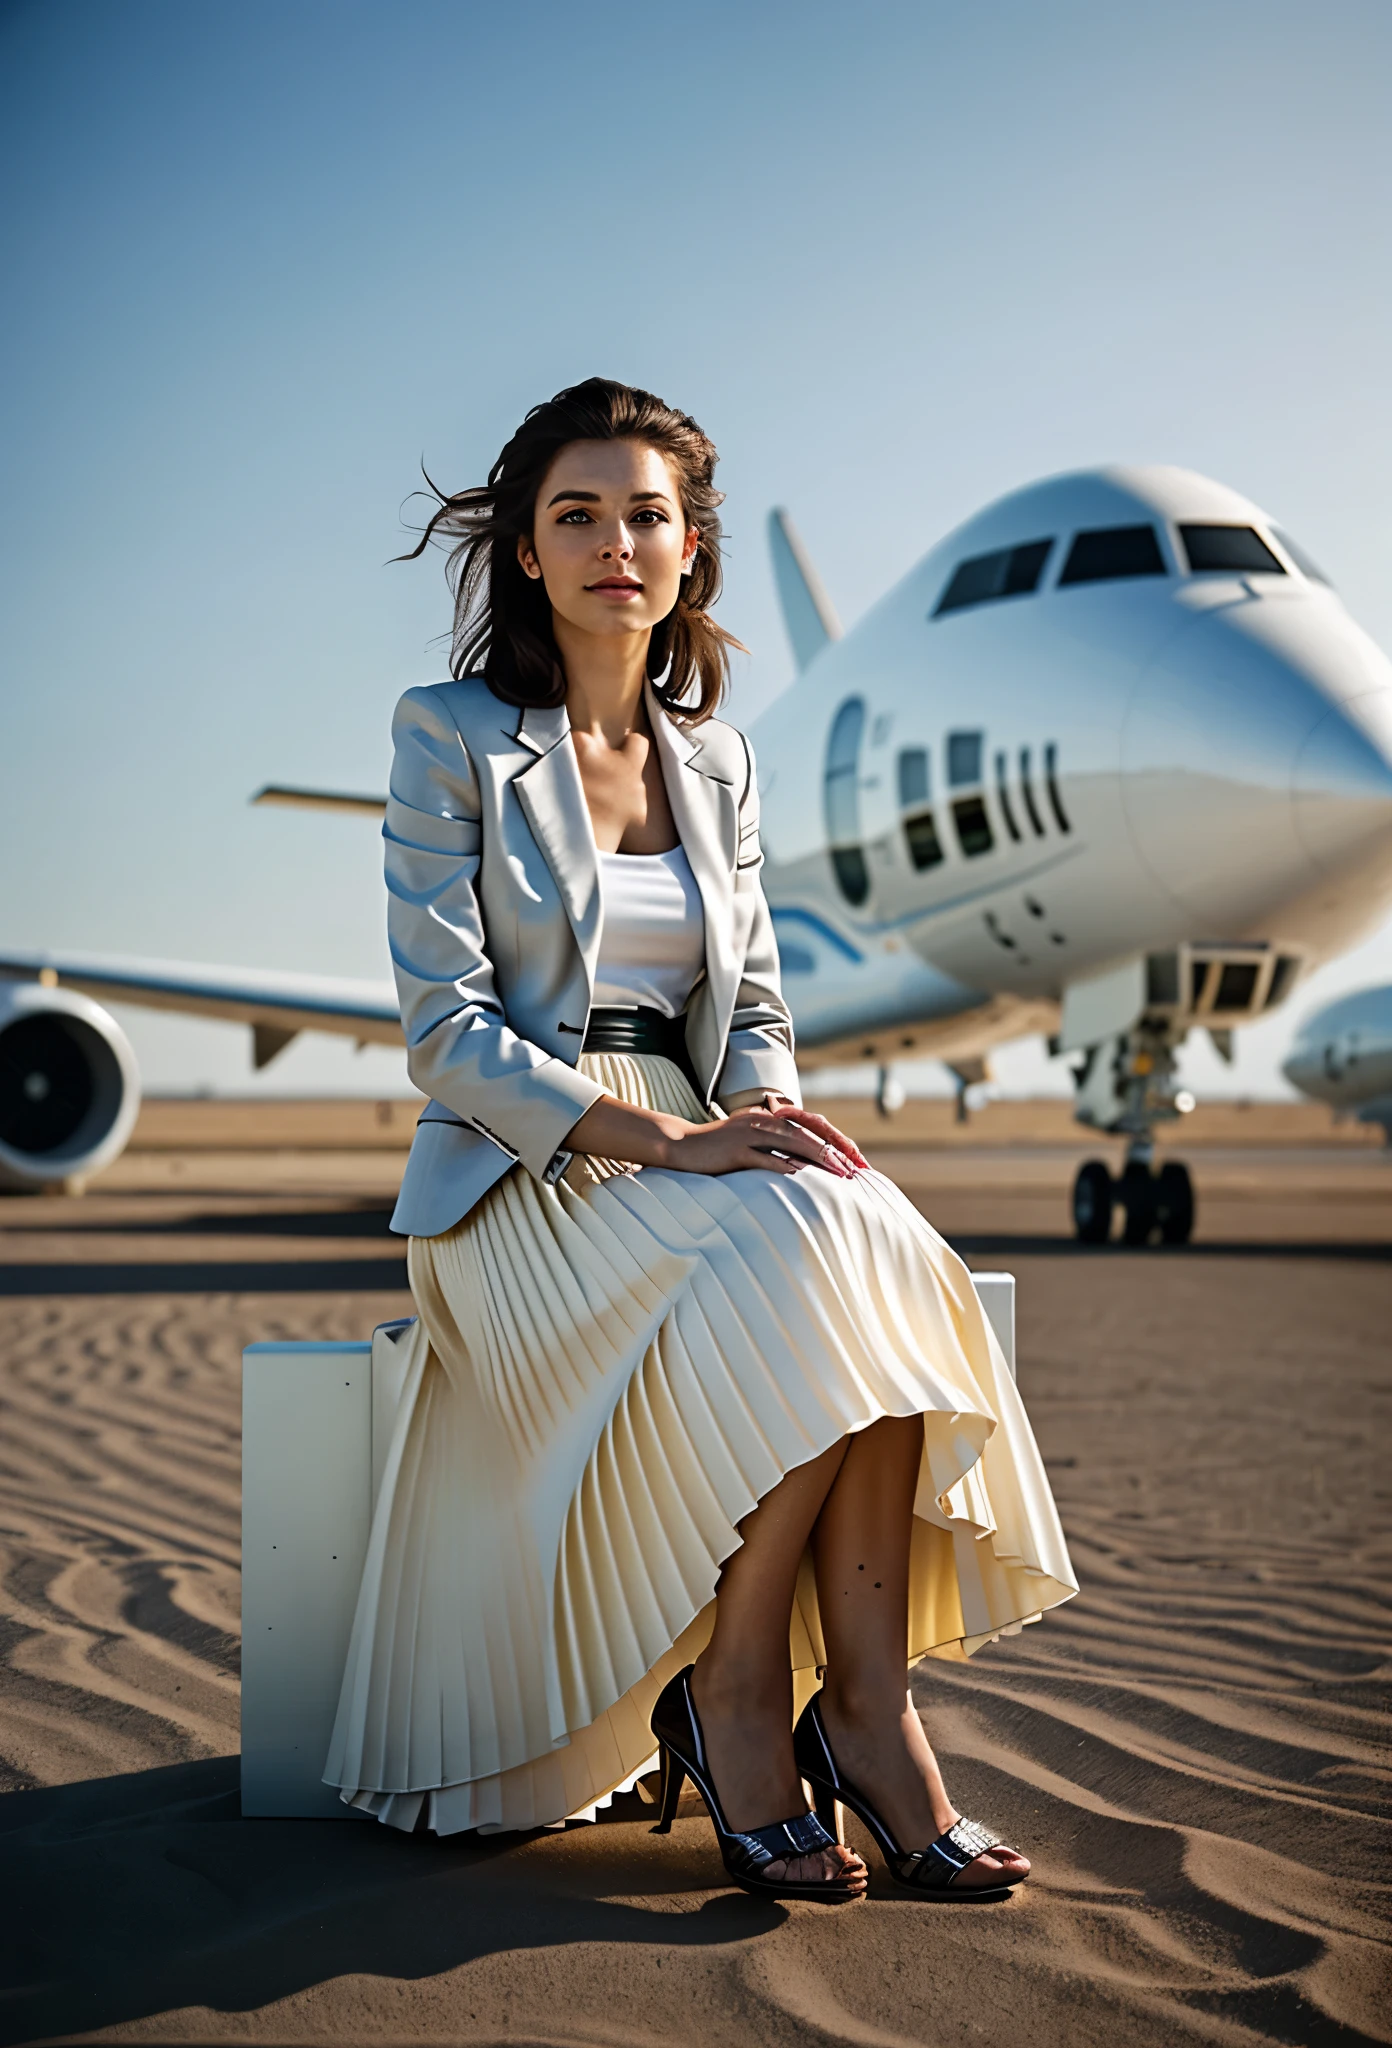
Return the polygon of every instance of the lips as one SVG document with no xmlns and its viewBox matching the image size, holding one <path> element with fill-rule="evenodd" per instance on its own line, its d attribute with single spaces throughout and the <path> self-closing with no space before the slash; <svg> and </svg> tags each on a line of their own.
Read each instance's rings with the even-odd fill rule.
<svg viewBox="0 0 1392 2048">
<path fill-rule="evenodd" d="M 586 587 L 593 592 L 602 591 L 639 594 L 643 588 L 642 583 L 635 579 L 614 577 L 601 580 Z"/>
</svg>

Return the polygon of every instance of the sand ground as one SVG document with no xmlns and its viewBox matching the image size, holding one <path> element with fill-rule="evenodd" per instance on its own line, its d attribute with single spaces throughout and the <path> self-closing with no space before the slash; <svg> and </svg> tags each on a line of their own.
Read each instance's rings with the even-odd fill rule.
<svg viewBox="0 0 1392 2048">
<path fill-rule="evenodd" d="M 241 1821 L 236 1792 L 239 1357 L 246 1341 L 359 1335 L 408 1308 L 400 1243 L 385 1232 L 400 1143 L 289 1151 L 146 1146 L 80 1202 L 21 1198 L 0 1204 L 1 1571 L 5 1590 L 0 1695 L 3 2040 L 298 2043 L 799 2044 L 1364 2042 L 1389 2040 L 1386 1722 L 1391 1501 L 1387 1473 L 1392 1165 L 1368 1147 L 1311 1146 L 1303 1128 L 1198 1152 L 1199 1236 L 1187 1251 L 1078 1250 L 1066 1237 L 1066 1191 L 1079 1151 L 1042 1127 L 1036 1145 L 895 1144 L 881 1159 L 975 1265 L 1019 1276 L 1020 1376 L 1083 1582 L 1075 1604 L 965 1666 L 923 1665 L 914 1686 L 959 1803 L 1028 1848 L 1038 1876 L 1005 1905 L 931 1906 L 895 1890 L 872 1853 L 872 1899 L 844 1909 L 759 1903 L 725 1887 L 707 1823 L 692 1816 L 659 1841 L 636 1794 L 606 1824 L 533 1837 L 435 1843 L 356 1823 Z"/>
</svg>

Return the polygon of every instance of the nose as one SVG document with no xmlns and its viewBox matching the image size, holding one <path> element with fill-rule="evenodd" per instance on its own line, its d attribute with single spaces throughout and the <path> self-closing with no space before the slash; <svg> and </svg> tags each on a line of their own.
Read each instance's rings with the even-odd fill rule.
<svg viewBox="0 0 1392 2048">
<path fill-rule="evenodd" d="M 1192 914 L 1195 935 L 1254 936 L 1282 905 L 1320 881 L 1372 889 L 1373 901 L 1392 887 L 1392 665 L 1329 597 L 1255 599 L 1219 606 L 1188 621 L 1142 674 L 1127 715 L 1122 753 L 1124 799 L 1133 839 L 1158 881 Z"/>
<path fill-rule="evenodd" d="M 625 524 L 621 520 L 615 530 L 602 537 L 600 552 L 603 560 L 627 561 L 632 558 L 634 551 L 633 539 Z"/>
</svg>

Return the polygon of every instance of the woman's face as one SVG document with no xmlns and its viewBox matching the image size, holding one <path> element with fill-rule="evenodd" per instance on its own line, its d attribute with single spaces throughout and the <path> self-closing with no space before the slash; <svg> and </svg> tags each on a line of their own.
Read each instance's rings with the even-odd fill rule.
<svg viewBox="0 0 1392 2048">
<path fill-rule="evenodd" d="M 538 493 L 532 536 L 518 541 L 518 558 L 526 574 L 542 581 L 557 619 L 592 635 L 647 633 L 673 610 L 683 573 L 689 567 L 700 536 L 685 524 L 676 478 L 666 458 L 645 442 L 622 440 L 573 442 L 558 453 Z"/>
</svg>

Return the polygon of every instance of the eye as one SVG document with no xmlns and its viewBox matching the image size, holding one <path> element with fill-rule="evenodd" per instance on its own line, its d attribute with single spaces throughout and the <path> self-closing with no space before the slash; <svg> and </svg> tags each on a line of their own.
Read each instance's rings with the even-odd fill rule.
<svg viewBox="0 0 1392 2048">
<path fill-rule="evenodd" d="M 581 506 L 576 506 L 568 510 L 559 516 L 557 524 L 578 523 L 592 523 L 591 517 L 585 508 Z"/>
<path fill-rule="evenodd" d="M 634 513 L 631 523 L 636 524 L 643 522 L 652 524 L 663 523 L 669 523 L 666 514 L 656 507 L 644 507 Z"/>
</svg>

